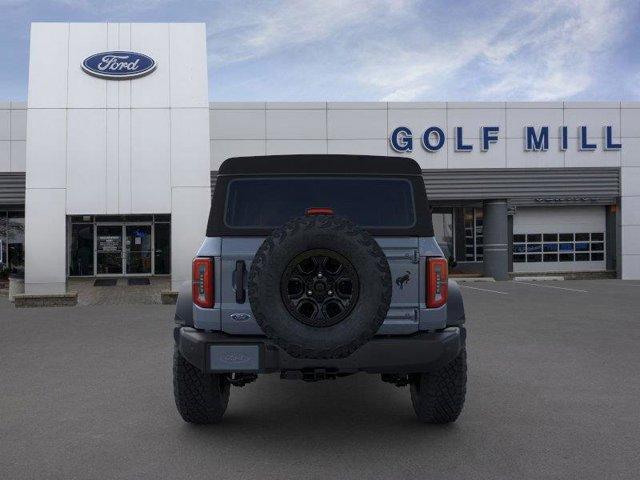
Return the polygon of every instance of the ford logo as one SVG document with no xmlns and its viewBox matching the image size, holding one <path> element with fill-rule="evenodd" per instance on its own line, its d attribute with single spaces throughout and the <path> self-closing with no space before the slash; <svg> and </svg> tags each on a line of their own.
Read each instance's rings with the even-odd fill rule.
<svg viewBox="0 0 640 480">
<path fill-rule="evenodd" d="M 100 78 L 109 79 L 130 79 L 140 77 L 150 73 L 156 68 L 156 62 L 150 57 L 146 55 L 134 52 L 120 51 L 112 51 L 94 54 L 88 57 L 82 62 L 82 68 L 86 73 Z"/>
<path fill-rule="evenodd" d="M 240 353 L 227 353 L 222 356 L 224 362 L 233 364 L 244 363 L 251 360 L 252 359 L 248 356 Z"/>
</svg>

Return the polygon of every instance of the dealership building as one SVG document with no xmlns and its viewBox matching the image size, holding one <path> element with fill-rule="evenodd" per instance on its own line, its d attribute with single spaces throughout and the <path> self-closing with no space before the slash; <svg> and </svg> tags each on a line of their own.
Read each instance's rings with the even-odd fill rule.
<svg viewBox="0 0 640 480">
<path fill-rule="evenodd" d="M 432 206 L 435 232 L 455 271 L 507 278 L 511 274 L 562 273 L 617 276 L 624 279 L 640 279 L 640 102 L 210 102 L 205 24 L 95 23 L 35 23 L 31 25 L 28 100 L 0 102 L 0 264 L 14 272 L 24 272 L 27 294 L 65 293 L 69 277 L 170 276 L 173 289 L 189 278 L 191 259 L 203 237 L 216 172 L 225 158 L 285 154 L 348 154 L 408 156 L 419 162 Z"/>
</svg>

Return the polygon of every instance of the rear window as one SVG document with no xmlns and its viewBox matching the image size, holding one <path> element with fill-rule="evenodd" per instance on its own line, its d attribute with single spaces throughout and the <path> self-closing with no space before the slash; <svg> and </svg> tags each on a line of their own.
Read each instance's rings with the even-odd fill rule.
<svg viewBox="0 0 640 480">
<path fill-rule="evenodd" d="M 239 228 L 273 228 L 281 225 L 293 217 L 302 216 L 308 207 L 328 207 L 333 209 L 336 214 L 346 216 L 362 227 L 385 228 L 409 228 L 415 225 L 415 214 L 413 190 L 410 181 L 400 178 L 354 178 L 304 177 L 279 177 L 277 178 L 256 178 L 234 179 L 228 184 L 225 214 L 225 222 L 228 227 Z"/>
</svg>

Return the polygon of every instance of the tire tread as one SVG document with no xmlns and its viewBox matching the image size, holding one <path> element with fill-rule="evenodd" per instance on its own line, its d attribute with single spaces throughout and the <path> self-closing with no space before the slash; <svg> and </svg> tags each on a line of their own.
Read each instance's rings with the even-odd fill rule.
<svg viewBox="0 0 640 480">
<path fill-rule="evenodd" d="M 184 420 L 189 423 L 200 424 L 211 424 L 220 422 L 227 408 L 229 397 L 230 384 L 218 374 L 205 374 L 187 361 L 175 346 L 173 360 L 173 374 L 174 396 L 177 409 Z"/>
<path fill-rule="evenodd" d="M 418 374 L 414 376 L 411 387 L 411 398 L 414 410 L 418 418 L 426 423 L 440 424 L 454 422 L 460 414 L 464 405 L 466 393 L 467 371 L 466 348 L 463 348 L 455 359 L 447 365 L 436 371 L 427 373 Z"/>
</svg>

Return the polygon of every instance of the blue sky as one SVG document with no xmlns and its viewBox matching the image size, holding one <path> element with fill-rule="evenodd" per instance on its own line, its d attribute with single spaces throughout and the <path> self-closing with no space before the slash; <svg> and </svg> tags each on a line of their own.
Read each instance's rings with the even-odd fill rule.
<svg viewBox="0 0 640 480">
<path fill-rule="evenodd" d="M 211 101 L 290 101 L 327 100 L 342 101 L 393 100 L 398 101 L 489 100 L 640 100 L 640 2 L 607 0 L 453 1 L 370 0 L 264 1 L 183 1 L 153 0 L 123 1 L 59 0 L 49 1 L 0 0 L 0 99 L 26 100 L 28 65 L 29 22 L 36 21 L 201 21 L 207 23 L 210 94 Z"/>
</svg>

